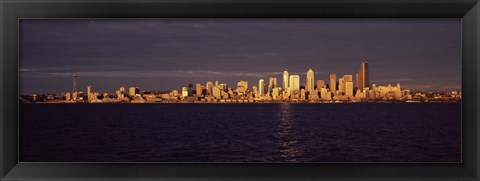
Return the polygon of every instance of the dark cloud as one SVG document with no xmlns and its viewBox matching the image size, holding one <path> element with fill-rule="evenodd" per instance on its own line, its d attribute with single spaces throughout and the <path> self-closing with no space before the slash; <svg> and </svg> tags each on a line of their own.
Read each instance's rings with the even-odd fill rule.
<svg viewBox="0 0 480 181">
<path fill-rule="evenodd" d="M 316 79 L 327 79 L 330 72 L 340 75 L 348 74 L 355 75 L 361 61 L 369 60 L 371 80 L 383 84 L 400 82 L 402 86 L 423 89 L 433 89 L 437 90 L 450 89 L 460 90 L 461 78 L 461 19 L 455 19 L 126 19 L 122 20 L 104 19 L 21 19 L 20 24 L 20 45 L 21 89 L 22 93 L 71 91 L 71 74 L 75 73 L 80 75 L 79 86 L 90 84 L 99 90 L 113 91 L 121 86 L 139 86 L 145 89 L 153 89 L 157 90 L 178 88 L 186 84 L 217 79 L 233 86 L 240 80 L 247 80 L 255 84 L 261 76 L 275 75 L 281 80 L 280 72 L 287 67 L 290 72 L 302 73 L 311 68 L 316 71 Z"/>
</svg>

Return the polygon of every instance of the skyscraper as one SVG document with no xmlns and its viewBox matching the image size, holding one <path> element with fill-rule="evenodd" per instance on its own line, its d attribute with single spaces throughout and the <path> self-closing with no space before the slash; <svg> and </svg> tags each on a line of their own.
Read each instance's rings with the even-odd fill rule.
<svg viewBox="0 0 480 181">
<path fill-rule="evenodd" d="M 299 98 L 300 90 L 300 76 L 298 75 L 290 75 L 289 78 L 289 92 L 291 97 L 294 98 Z"/>
<path fill-rule="evenodd" d="M 330 85 L 329 83 L 330 91 L 333 93 L 335 93 L 337 89 L 336 88 L 336 74 L 330 74 Z"/>
<path fill-rule="evenodd" d="M 202 91 L 203 93 L 202 86 L 200 83 L 197 83 L 196 86 L 196 94 L 198 97 L 202 96 Z"/>
<path fill-rule="evenodd" d="M 311 68 L 307 71 L 306 80 L 306 92 L 307 92 L 311 93 L 314 89 L 314 72 Z"/>
<path fill-rule="evenodd" d="M 319 93 L 321 89 L 322 88 L 326 85 L 325 84 L 324 80 L 317 80 L 316 84 L 317 90 Z"/>
<path fill-rule="evenodd" d="M 289 86 L 289 74 L 286 68 L 283 73 L 283 88 L 285 91 L 288 90 Z"/>
<path fill-rule="evenodd" d="M 345 85 L 344 78 L 342 77 L 340 78 L 339 79 L 338 87 L 340 94 L 341 96 L 345 91 Z"/>
<path fill-rule="evenodd" d="M 354 97 L 353 96 L 353 82 L 349 81 L 347 82 L 345 82 L 345 96 L 349 97 L 350 98 Z"/>
<path fill-rule="evenodd" d="M 360 69 L 358 73 L 359 81 L 358 86 L 359 84 L 359 90 L 363 91 L 364 88 L 369 87 L 369 76 L 368 63 L 366 60 L 365 62 L 361 62 L 361 64 Z"/>
<path fill-rule="evenodd" d="M 207 82 L 205 88 L 206 86 L 206 94 L 208 95 L 212 95 L 212 91 L 213 87 L 214 87 L 213 82 L 209 81 Z"/>
<path fill-rule="evenodd" d="M 259 79 L 258 91 L 260 96 L 263 96 L 264 94 L 264 87 L 265 89 L 264 79 Z"/>
<path fill-rule="evenodd" d="M 272 76 L 270 77 L 269 78 L 268 90 L 267 95 L 271 96 L 270 95 L 272 94 L 273 88 L 277 87 L 277 81 L 276 77 Z"/>
</svg>

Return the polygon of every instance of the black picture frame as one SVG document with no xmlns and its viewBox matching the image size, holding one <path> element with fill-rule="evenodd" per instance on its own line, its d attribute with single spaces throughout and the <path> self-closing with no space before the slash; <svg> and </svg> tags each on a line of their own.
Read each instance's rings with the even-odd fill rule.
<svg viewBox="0 0 480 181">
<path fill-rule="evenodd" d="M 470 181 L 479 180 L 480 175 L 479 112 L 480 28 L 480 4 L 478 0 L 311 0 L 288 1 L 274 0 L 199 0 L 195 1 L 183 0 L 144 0 L 140 1 L 128 0 L 97 1 L 93 0 L 0 0 L 0 56 L 0 180 L 210 180 L 417 180 Z M 243 164 L 225 163 L 18 163 L 18 19 L 23 18 L 182 18 L 462 18 L 462 163 L 310 163 L 247 163 Z"/>
</svg>

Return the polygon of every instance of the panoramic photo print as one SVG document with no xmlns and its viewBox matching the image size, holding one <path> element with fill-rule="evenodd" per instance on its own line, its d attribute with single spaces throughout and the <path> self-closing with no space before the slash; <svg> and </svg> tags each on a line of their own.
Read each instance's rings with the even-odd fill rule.
<svg viewBox="0 0 480 181">
<path fill-rule="evenodd" d="M 304 163 L 343 162 L 461 162 L 461 124 L 462 120 L 461 103 L 462 96 L 461 19 L 187 19 L 19 19 L 19 162 L 268 162 Z"/>
</svg>

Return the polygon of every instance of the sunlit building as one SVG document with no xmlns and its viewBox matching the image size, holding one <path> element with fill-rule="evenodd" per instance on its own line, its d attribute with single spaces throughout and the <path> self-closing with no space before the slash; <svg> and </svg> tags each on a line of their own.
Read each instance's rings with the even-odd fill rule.
<svg viewBox="0 0 480 181">
<path fill-rule="evenodd" d="M 351 81 L 347 81 L 349 82 L 345 82 L 345 96 L 349 97 L 349 98 L 353 97 L 353 82 Z"/>
<path fill-rule="evenodd" d="M 330 74 L 330 80 L 329 87 L 331 92 L 336 92 L 337 88 L 336 90 L 336 74 Z"/>
<path fill-rule="evenodd" d="M 186 87 L 182 87 L 182 95 L 181 93 L 182 97 L 187 97 L 188 95 L 188 88 Z"/>
<path fill-rule="evenodd" d="M 258 92 L 260 97 L 264 95 L 264 94 L 265 88 L 264 90 L 265 86 L 264 79 L 259 79 Z"/>
<path fill-rule="evenodd" d="M 206 86 L 206 95 L 212 95 L 212 91 L 214 84 L 213 86 L 213 82 L 209 81 L 207 82 L 205 88 Z"/>
<path fill-rule="evenodd" d="M 237 83 L 237 89 L 236 89 L 238 94 L 242 95 L 245 94 L 248 89 L 248 81 L 241 81 Z"/>
<path fill-rule="evenodd" d="M 273 88 L 277 87 L 277 78 L 273 76 L 272 76 L 270 77 L 269 78 L 269 82 L 268 86 L 267 95 L 270 96 L 272 94 Z"/>
<path fill-rule="evenodd" d="M 338 86 L 339 90 L 338 90 L 341 95 L 343 95 L 343 94 L 345 91 L 345 84 L 344 79 L 342 76 L 340 79 L 339 77 Z"/>
<path fill-rule="evenodd" d="M 296 97 L 297 99 L 300 97 L 298 97 L 300 93 L 300 76 L 298 75 L 290 75 L 289 78 L 289 86 L 290 96 L 295 99 Z"/>
<path fill-rule="evenodd" d="M 132 98 L 133 97 L 138 94 L 140 94 L 140 90 L 139 87 L 130 87 L 129 90 L 129 94 Z"/>
<path fill-rule="evenodd" d="M 289 74 L 286 68 L 283 72 L 283 87 L 284 91 L 288 90 L 289 86 Z"/>
<path fill-rule="evenodd" d="M 311 92 L 315 89 L 314 86 L 315 81 L 314 78 L 314 72 L 311 68 L 307 71 L 306 78 L 306 88 L 305 86 L 306 92 Z"/>
<path fill-rule="evenodd" d="M 317 80 L 316 83 L 316 88 L 318 92 L 319 90 L 320 92 L 321 88 L 325 87 L 325 83 L 324 80 Z"/>
<path fill-rule="evenodd" d="M 200 83 L 196 83 L 196 96 L 201 97 L 203 95 L 203 91 L 202 86 Z"/>
<path fill-rule="evenodd" d="M 369 76 L 368 63 L 366 60 L 365 62 L 361 62 L 360 71 L 359 69 L 358 76 L 358 90 L 359 88 L 362 92 L 364 88 L 369 87 Z"/>
</svg>

